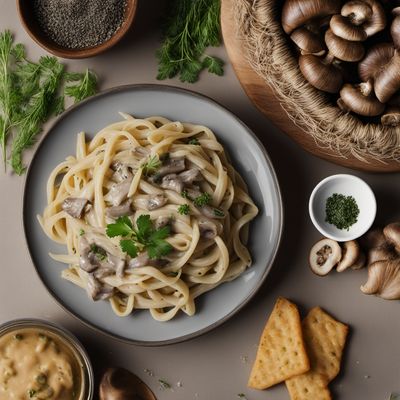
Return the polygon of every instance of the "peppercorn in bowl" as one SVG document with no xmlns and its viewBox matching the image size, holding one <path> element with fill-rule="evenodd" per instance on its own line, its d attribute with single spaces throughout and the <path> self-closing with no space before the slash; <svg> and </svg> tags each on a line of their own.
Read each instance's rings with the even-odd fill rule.
<svg viewBox="0 0 400 400">
<path fill-rule="evenodd" d="M 91 57 L 101 53 L 111 48 L 123 38 L 133 23 L 137 4 L 137 0 L 17 0 L 18 11 L 23 26 L 32 39 L 47 51 L 59 57 L 75 59 Z"/>
</svg>

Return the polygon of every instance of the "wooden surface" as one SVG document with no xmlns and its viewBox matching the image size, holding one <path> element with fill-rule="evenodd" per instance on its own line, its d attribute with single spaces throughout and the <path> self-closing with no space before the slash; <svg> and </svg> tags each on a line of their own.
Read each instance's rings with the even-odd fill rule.
<svg viewBox="0 0 400 400">
<path fill-rule="evenodd" d="M 222 0 L 221 18 L 222 24 L 222 32 L 226 49 L 237 76 L 246 93 L 258 109 L 262 112 L 280 129 L 287 134 L 306 150 L 319 157 L 343 166 L 366 171 L 383 172 L 389 172 L 400 171 L 400 163 L 394 161 L 384 164 L 378 161 L 372 159 L 367 162 L 363 162 L 352 156 L 346 158 L 340 157 L 321 148 L 315 143 L 314 139 L 290 120 L 286 112 L 281 106 L 273 91 L 255 71 L 251 67 L 246 59 L 244 46 L 239 38 L 233 19 L 233 8 L 234 0 Z"/>
</svg>

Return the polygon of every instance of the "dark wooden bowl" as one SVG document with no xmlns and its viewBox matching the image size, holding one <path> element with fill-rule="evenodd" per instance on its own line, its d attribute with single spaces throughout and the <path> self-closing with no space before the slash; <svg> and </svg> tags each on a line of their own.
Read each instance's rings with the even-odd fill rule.
<svg viewBox="0 0 400 400">
<path fill-rule="evenodd" d="M 119 30 L 108 40 L 97 46 L 79 49 L 71 49 L 60 46 L 46 36 L 40 27 L 34 16 L 32 0 L 17 0 L 17 7 L 20 19 L 24 28 L 34 41 L 43 48 L 54 55 L 62 58 L 77 59 L 86 58 L 94 56 L 104 52 L 112 47 L 121 40 L 126 33 L 127 33 L 133 22 L 137 6 L 137 0 L 127 0 L 127 7 L 126 5 L 124 20 Z"/>
</svg>

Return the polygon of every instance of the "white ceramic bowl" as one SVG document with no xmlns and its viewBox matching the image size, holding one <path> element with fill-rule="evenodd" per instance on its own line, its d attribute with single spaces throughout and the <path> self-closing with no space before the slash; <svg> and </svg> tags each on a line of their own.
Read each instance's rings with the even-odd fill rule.
<svg viewBox="0 0 400 400">
<path fill-rule="evenodd" d="M 376 201 L 374 193 L 368 184 L 361 179 L 353 175 L 345 174 L 339 174 L 330 176 L 322 180 L 314 189 L 311 194 L 309 202 L 309 213 L 314 226 L 318 229 L 320 233 L 329 238 L 341 242 L 355 239 L 363 235 L 371 226 L 375 220 L 376 212 Z M 326 215 L 326 201 L 334 193 L 342 194 L 346 196 L 353 196 L 357 204 L 360 211 L 357 222 L 349 228 L 349 230 L 344 229 L 340 230 L 333 225 L 325 221 Z"/>
</svg>

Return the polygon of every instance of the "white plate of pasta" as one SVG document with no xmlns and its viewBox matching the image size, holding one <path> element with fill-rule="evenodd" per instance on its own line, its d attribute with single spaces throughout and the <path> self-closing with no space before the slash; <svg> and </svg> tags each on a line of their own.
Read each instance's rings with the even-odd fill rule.
<svg viewBox="0 0 400 400">
<path fill-rule="evenodd" d="M 206 97 L 181 89 L 156 85 L 129 85 L 106 91 L 70 109 L 60 117 L 40 144 L 28 171 L 24 196 L 24 228 L 32 259 L 41 280 L 60 305 L 89 325 L 115 337 L 138 344 L 155 345 L 179 342 L 199 335 L 221 324 L 246 304 L 259 288 L 269 272 L 279 245 L 282 227 L 282 205 L 278 183 L 271 163 L 263 147 L 252 132 L 230 112 Z"/>
</svg>

